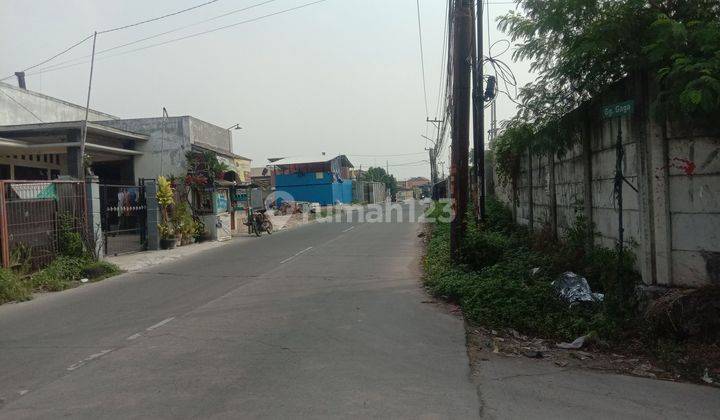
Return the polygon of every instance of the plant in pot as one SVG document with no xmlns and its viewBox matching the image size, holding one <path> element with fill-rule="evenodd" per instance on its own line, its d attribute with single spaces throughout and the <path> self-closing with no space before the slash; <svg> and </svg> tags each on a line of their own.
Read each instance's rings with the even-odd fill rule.
<svg viewBox="0 0 720 420">
<path fill-rule="evenodd" d="M 180 202 L 175 206 L 171 220 L 172 224 L 174 227 L 180 245 L 186 245 L 191 244 L 195 229 L 195 223 L 192 217 L 192 214 L 187 203 L 183 202 Z"/>
<path fill-rule="evenodd" d="M 160 245 L 161 249 L 171 249 L 175 248 L 176 244 L 176 237 L 175 232 L 173 226 L 169 223 L 159 223 L 158 228 L 160 235 Z"/>
<path fill-rule="evenodd" d="M 171 225 L 168 208 L 174 204 L 174 193 L 170 182 L 163 176 L 159 176 L 157 182 L 157 198 L 161 211 L 162 222 L 157 226 L 160 234 L 160 245 L 162 249 L 167 249 L 174 248 L 175 244 L 175 230 L 172 224 Z"/>
</svg>

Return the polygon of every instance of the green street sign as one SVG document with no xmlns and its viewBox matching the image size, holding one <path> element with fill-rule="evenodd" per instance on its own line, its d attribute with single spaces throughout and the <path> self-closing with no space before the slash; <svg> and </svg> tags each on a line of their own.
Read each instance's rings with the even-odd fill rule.
<svg viewBox="0 0 720 420">
<path fill-rule="evenodd" d="M 631 100 L 626 101 L 611 105 L 602 107 L 602 117 L 607 119 L 612 118 L 629 115 L 633 114 L 634 108 L 634 102 L 635 101 Z"/>
</svg>

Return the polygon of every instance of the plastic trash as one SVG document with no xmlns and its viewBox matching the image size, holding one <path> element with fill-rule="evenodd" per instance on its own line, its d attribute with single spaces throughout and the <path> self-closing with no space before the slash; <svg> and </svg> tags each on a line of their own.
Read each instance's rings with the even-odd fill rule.
<svg viewBox="0 0 720 420">
<path fill-rule="evenodd" d="M 86 283 L 89 282 L 89 279 L 87 278 L 84 278 L 80 279 L 81 284 L 82 283 Z"/>
<path fill-rule="evenodd" d="M 564 272 L 559 278 L 552 282 L 552 284 L 561 299 L 572 305 L 581 302 L 590 302 L 594 303 L 603 301 L 604 295 L 600 293 L 593 293 L 586 279 L 572 272 Z"/>
<path fill-rule="evenodd" d="M 557 345 L 558 348 L 576 350 L 582 348 L 585 344 L 585 342 L 587 338 L 587 336 L 583 336 L 576 338 L 573 342 L 569 343 L 565 342 L 559 343 Z"/>
</svg>

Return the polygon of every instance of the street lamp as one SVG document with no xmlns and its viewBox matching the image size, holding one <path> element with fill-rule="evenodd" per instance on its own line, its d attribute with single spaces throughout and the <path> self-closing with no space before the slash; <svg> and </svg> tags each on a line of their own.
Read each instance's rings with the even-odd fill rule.
<svg viewBox="0 0 720 420">
<path fill-rule="evenodd" d="M 230 131 L 231 130 L 240 130 L 244 128 L 240 126 L 239 123 L 237 123 L 227 128 L 226 130 Z"/>
</svg>

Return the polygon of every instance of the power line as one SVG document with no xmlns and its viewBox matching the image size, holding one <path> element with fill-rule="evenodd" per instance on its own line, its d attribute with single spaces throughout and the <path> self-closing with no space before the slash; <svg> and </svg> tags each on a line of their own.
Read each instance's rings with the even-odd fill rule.
<svg viewBox="0 0 720 420">
<path fill-rule="evenodd" d="M 3 91 L 5 90 L 0 89 L 0 93 L 1 93 L 7 97 L 13 102 L 20 107 L 29 113 L 38 120 L 42 123 L 44 122 L 43 120 L 30 110 L 7 93 Z"/>
<path fill-rule="evenodd" d="M 407 162 L 395 164 L 386 164 L 385 166 L 393 167 L 414 166 L 424 166 L 430 161 L 426 160 L 421 160 L 419 161 Z M 363 164 L 363 166 L 376 167 L 381 167 L 384 165 L 375 163 L 376 164 L 369 164 L 367 165 Z"/>
<path fill-rule="evenodd" d="M 146 20 L 132 24 L 96 32 L 99 34 L 103 34 L 140 25 L 183 13 L 218 1 L 220 0 L 212 0 L 205 3 L 188 8 L 158 17 Z M 49 58 L 38 63 L 21 71 L 24 72 L 36 68 L 51 61 L 60 56 L 70 51 L 76 47 L 82 44 L 94 36 L 94 34 L 91 34 Z M 2 81 L 10 79 L 15 75 L 10 75 L 0 80 Z"/>
<path fill-rule="evenodd" d="M 422 82 L 424 97 L 424 104 L 426 113 L 426 117 L 429 118 L 428 96 L 427 93 L 426 80 L 424 58 L 424 53 L 422 31 L 421 17 L 420 6 L 420 0 L 416 0 L 417 19 L 418 27 L 419 43 L 421 67 Z"/>
<path fill-rule="evenodd" d="M 147 49 L 165 45 L 187 39 L 211 33 L 241 25 L 254 22 L 282 14 L 294 11 L 321 3 L 328 1 L 329 0 L 318 0 L 290 8 L 253 18 L 231 24 L 192 34 L 151 45 L 125 51 L 112 55 L 103 58 L 106 59 L 140 51 Z M 67 66 L 52 68 L 47 70 L 34 73 L 32 75 L 59 70 L 87 63 L 88 61 L 72 64 Z"/>
<path fill-rule="evenodd" d="M 93 34 L 90 35 L 75 43 L 58 53 L 49 58 L 38 63 L 21 71 L 24 72 L 33 69 L 46 63 L 68 52 L 74 48 L 82 44 L 93 37 Z M 14 77 L 14 74 L 0 80 L 1 81 L 7 80 Z"/>
<path fill-rule="evenodd" d="M 241 8 L 232 10 L 197 22 L 186 25 L 145 37 L 129 42 L 104 49 L 96 52 L 96 56 L 102 54 L 125 47 L 137 44 L 145 41 L 163 36 L 172 33 L 196 26 L 225 17 L 252 9 L 277 1 L 278 0 L 266 0 L 255 4 Z M 90 58 L 90 54 L 84 56 L 64 61 L 63 61 L 41 69 L 38 72 L 30 74 L 31 75 L 43 73 L 64 65 L 88 58 Z M 70 66 L 66 66 L 62 68 L 72 67 Z"/>
<path fill-rule="evenodd" d="M 220 0 L 211 0 L 204 3 L 184 9 L 164 15 L 157 17 L 126 25 L 105 30 L 99 31 L 98 30 L 98 34 L 103 34 L 121 30 L 141 25 L 159 20 L 177 15 L 189 11 L 194 10 L 216 2 Z"/>
<path fill-rule="evenodd" d="M 360 157 L 384 157 L 382 158 L 389 157 L 411 156 L 416 155 L 425 154 L 425 152 L 419 152 L 415 153 L 395 154 L 371 155 L 373 154 L 366 155 L 356 154 L 347 154 L 347 156 Z"/>
</svg>

